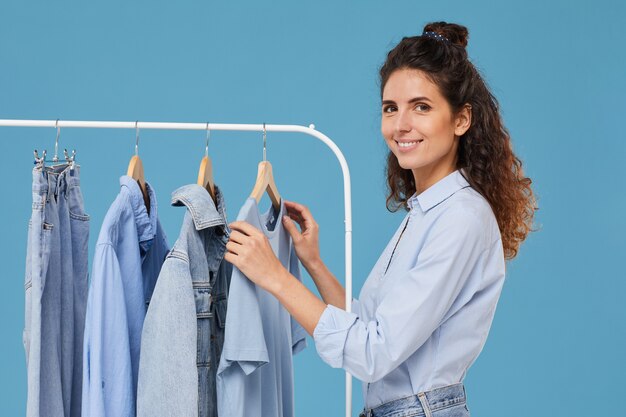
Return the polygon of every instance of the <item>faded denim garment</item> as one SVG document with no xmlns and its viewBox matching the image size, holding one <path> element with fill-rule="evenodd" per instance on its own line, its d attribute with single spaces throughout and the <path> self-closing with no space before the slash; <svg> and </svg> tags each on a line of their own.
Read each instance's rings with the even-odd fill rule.
<svg viewBox="0 0 626 417">
<path fill-rule="evenodd" d="M 416 395 L 400 398 L 383 404 L 372 409 L 366 407 L 358 417 L 466 417 L 470 416 L 469 410 L 466 404 L 466 397 L 464 387 L 462 383 L 458 383 L 447 386 L 441 387 L 425 392 L 421 392 Z"/>
<path fill-rule="evenodd" d="M 148 214 L 138 183 L 129 176 L 121 176 L 120 181 L 120 192 L 105 216 L 98 239 L 92 265 L 92 278 L 89 291 L 84 341 L 83 374 L 83 417 L 130 417 L 136 415 L 136 392 L 142 329 L 147 307 L 162 265 L 169 249 L 165 235 L 159 222 L 155 192 L 150 185 L 146 183 L 150 200 L 150 213 Z"/>
<path fill-rule="evenodd" d="M 25 326 L 23 336 L 27 365 L 28 392 L 26 413 L 27 417 L 52 416 L 81 416 L 82 343 L 87 296 L 89 215 L 85 214 L 79 179 L 80 167 L 76 165 L 72 171 L 66 163 L 58 166 L 33 169 L 33 198 L 32 215 L 29 224 L 25 281 Z"/>
<path fill-rule="evenodd" d="M 223 259 L 229 234 L 222 192 L 215 186 L 217 208 L 206 189 L 196 184 L 181 187 L 172 193 L 172 204 L 176 206 L 186 206 L 188 210 L 185 216 L 179 237 L 169 254 L 162 268 L 148 311 L 143 329 L 138 390 L 138 417 L 158 416 L 217 417 L 215 380 L 216 371 L 224 341 L 224 330 L 226 307 L 232 265 Z"/>
</svg>

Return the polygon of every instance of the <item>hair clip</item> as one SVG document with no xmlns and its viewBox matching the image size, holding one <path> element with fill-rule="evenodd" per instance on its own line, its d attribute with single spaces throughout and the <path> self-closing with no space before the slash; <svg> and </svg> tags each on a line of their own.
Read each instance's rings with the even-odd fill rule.
<svg viewBox="0 0 626 417">
<path fill-rule="evenodd" d="M 424 32 L 423 32 L 422 36 L 433 38 L 439 41 L 446 42 L 450 42 L 447 38 L 440 34 L 435 32 L 430 31 L 426 31 Z"/>
</svg>

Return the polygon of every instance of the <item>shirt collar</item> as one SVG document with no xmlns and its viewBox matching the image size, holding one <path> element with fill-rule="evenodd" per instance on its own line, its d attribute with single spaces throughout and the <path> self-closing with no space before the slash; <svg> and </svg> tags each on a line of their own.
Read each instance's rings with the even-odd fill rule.
<svg viewBox="0 0 626 417">
<path fill-rule="evenodd" d="M 189 184 L 176 189 L 172 194 L 171 205 L 178 206 L 186 205 L 192 217 L 196 230 L 201 230 L 210 227 L 226 224 L 225 215 L 225 207 L 222 194 L 219 188 L 215 184 L 214 189 L 217 202 L 217 208 L 208 191 L 203 187 L 197 184 Z"/>
<path fill-rule="evenodd" d="M 460 170 L 456 170 L 445 177 L 418 195 L 415 194 L 407 200 L 407 204 L 411 210 L 418 205 L 424 213 L 439 204 L 461 189 L 469 187 L 470 185 Z"/>
<path fill-rule="evenodd" d="M 120 178 L 120 184 L 122 188 L 126 187 L 130 196 L 130 200 L 133 212 L 137 230 L 139 242 L 151 241 L 155 237 L 157 230 L 157 203 L 155 193 L 153 189 L 148 182 L 145 182 L 150 202 L 150 214 L 148 214 L 140 187 L 137 181 L 131 177 L 125 175 Z"/>
</svg>

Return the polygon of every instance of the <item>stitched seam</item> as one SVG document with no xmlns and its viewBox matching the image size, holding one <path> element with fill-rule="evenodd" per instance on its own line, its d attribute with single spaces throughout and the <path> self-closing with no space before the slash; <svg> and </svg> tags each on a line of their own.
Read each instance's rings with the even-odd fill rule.
<svg viewBox="0 0 626 417">
<path fill-rule="evenodd" d="M 76 219 L 77 220 L 86 221 L 90 220 L 90 216 L 86 214 L 82 215 L 78 214 L 75 214 L 71 212 L 69 212 L 70 218 Z"/>
<path fill-rule="evenodd" d="M 172 249 L 167 256 L 167 258 L 174 258 L 182 260 L 187 263 L 189 263 L 189 259 L 187 255 L 185 253 Z"/>
<path fill-rule="evenodd" d="M 455 398 L 436 403 L 430 408 L 433 412 L 446 409 L 455 406 L 464 404 L 466 402 L 463 397 L 457 397 Z M 444 405 L 439 405 L 439 404 L 443 404 Z"/>
</svg>

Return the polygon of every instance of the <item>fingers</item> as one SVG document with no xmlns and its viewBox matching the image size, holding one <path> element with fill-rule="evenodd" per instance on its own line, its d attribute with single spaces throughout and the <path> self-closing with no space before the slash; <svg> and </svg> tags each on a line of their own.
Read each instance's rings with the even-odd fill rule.
<svg viewBox="0 0 626 417">
<path fill-rule="evenodd" d="M 307 207 L 301 204 L 289 201 L 285 201 L 285 206 L 290 217 L 296 221 L 303 229 L 312 227 L 316 224 L 314 220 L 312 215 Z"/>
<path fill-rule="evenodd" d="M 243 244 L 244 240 L 244 239 L 249 236 L 237 230 L 233 230 L 230 235 L 229 238 L 230 241 L 240 244 Z"/>
<path fill-rule="evenodd" d="M 232 254 L 236 256 L 239 255 L 239 251 L 242 246 L 243 245 L 230 241 L 226 243 L 226 247 L 227 253 L 226 251 L 225 256 L 228 254 Z"/>
<path fill-rule="evenodd" d="M 248 223 L 243 221 L 237 221 L 229 224 L 231 231 L 228 242 L 226 244 L 227 251 L 235 255 L 239 255 L 247 239 L 264 236 L 261 231 Z"/>
<path fill-rule="evenodd" d="M 229 227 L 234 231 L 240 232 L 242 234 L 248 236 L 257 236 L 263 233 L 253 226 L 248 223 L 244 221 L 236 221 L 229 224 Z"/>
<path fill-rule="evenodd" d="M 289 216 L 284 216 L 283 219 L 283 224 L 285 229 L 287 230 L 291 237 L 294 242 L 297 242 L 298 240 L 301 236 L 301 234 L 292 220 Z"/>
</svg>

